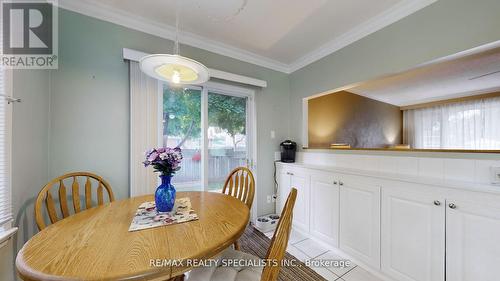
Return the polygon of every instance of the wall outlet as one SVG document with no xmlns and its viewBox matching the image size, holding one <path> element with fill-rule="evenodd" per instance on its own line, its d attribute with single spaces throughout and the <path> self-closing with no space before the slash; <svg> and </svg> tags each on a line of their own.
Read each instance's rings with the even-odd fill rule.
<svg viewBox="0 0 500 281">
<path fill-rule="evenodd" d="M 267 203 L 270 203 L 268 204 L 276 202 L 277 199 L 277 195 L 268 195 L 267 198 Z"/>
<path fill-rule="evenodd" d="M 491 167 L 492 183 L 495 184 L 500 184 L 500 167 Z"/>
</svg>

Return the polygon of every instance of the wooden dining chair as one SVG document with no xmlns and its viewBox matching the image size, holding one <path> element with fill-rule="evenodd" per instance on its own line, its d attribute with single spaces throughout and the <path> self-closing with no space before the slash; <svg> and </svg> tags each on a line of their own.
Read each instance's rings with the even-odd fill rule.
<svg viewBox="0 0 500 281">
<path fill-rule="evenodd" d="M 249 168 L 243 167 L 238 167 L 232 170 L 226 179 L 222 192 L 223 194 L 227 194 L 240 200 L 245 203 L 250 211 L 252 206 L 255 192 L 255 182 L 253 174 Z M 239 251 L 239 244 L 237 240 L 234 244 L 234 248 Z"/>
<path fill-rule="evenodd" d="M 253 261 L 248 264 L 258 264 L 259 258 L 249 254 L 229 248 L 224 251 L 217 260 L 219 260 L 219 264 L 212 267 L 201 267 L 193 269 L 188 276 L 187 281 L 211 281 L 218 280 L 233 281 L 237 280 L 256 281 L 275 281 L 277 280 L 286 251 L 292 225 L 293 213 L 293 209 L 295 204 L 297 193 L 296 189 L 292 188 L 285 204 L 279 221 L 274 234 L 269 248 L 266 255 L 266 261 L 268 261 L 264 267 L 248 266 L 241 266 L 239 262 L 235 267 L 221 266 L 221 259 L 234 260 L 242 260 Z"/>
<path fill-rule="evenodd" d="M 235 197 L 243 202 L 251 209 L 253 202 L 255 191 L 255 182 L 253 174 L 249 168 L 243 167 L 238 167 L 232 170 L 226 179 L 222 192 L 223 193 Z"/>
<path fill-rule="evenodd" d="M 53 179 L 43 187 L 36 198 L 35 207 L 35 219 L 39 230 L 43 230 L 46 226 L 43 214 L 43 205 L 45 205 L 51 223 L 54 223 L 73 214 L 79 213 L 82 209 L 80 200 L 80 184 L 79 179 L 82 178 L 85 180 L 84 186 L 85 198 L 85 209 L 89 209 L 92 208 L 92 192 L 93 182 L 95 182 L 95 186 L 97 186 L 97 205 L 104 205 L 104 188 L 108 194 L 108 198 L 110 202 L 114 201 L 114 195 L 109 183 L 99 176 L 92 173 L 84 172 L 73 172 Z M 72 213 L 68 207 L 67 189 L 64 182 L 66 180 L 72 178 L 71 187 Z M 56 202 L 52 194 L 51 189 L 56 186 L 58 186 L 58 198 L 61 217 L 56 210 Z"/>
</svg>

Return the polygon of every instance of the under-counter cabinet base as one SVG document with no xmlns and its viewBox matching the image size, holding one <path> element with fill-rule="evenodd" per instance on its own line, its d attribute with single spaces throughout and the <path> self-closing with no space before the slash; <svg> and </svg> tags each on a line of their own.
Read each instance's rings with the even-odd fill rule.
<svg viewBox="0 0 500 281">
<path fill-rule="evenodd" d="M 340 188 L 336 176 L 329 173 L 316 172 L 311 174 L 310 201 L 311 208 L 310 219 L 310 234 L 315 237 L 334 247 L 338 247 L 339 243 L 339 233 L 340 207 L 339 203 L 340 197 Z"/>
<path fill-rule="evenodd" d="M 446 209 L 446 268 L 447 280 L 460 281 L 479 281 L 500 280 L 500 206 L 493 206 L 479 202 L 469 201 L 466 199 L 448 199 Z"/>
<path fill-rule="evenodd" d="M 340 193 L 340 249 L 371 267 L 378 269 L 380 268 L 380 188 L 366 181 L 362 178 L 355 176 L 345 176 L 339 177 Z"/>
<path fill-rule="evenodd" d="M 388 184 L 382 190 L 382 220 L 381 225 L 382 249 L 381 253 L 382 271 L 386 274 L 402 281 L 444 281 L 445 255 L 445 199 L 441 197 L 439 193 L 428 191 L 423 192 L 416 186 L 409 186 L 405 188 L 394 186 Z"/>
<path fill-rule="evenodd" d="M 277 213 L 281 213 L 282 209 L 283 208 L 287 197 L 292 187 L 297 188 L 297 194 L 301 194 L 297 198 L 295 203 L 293 221 L 293 226 L 303 232 L 309 233 L 310 203 L 309 195 L 310 185 L 310 179 L 309 174 L 306 173 L 306 170 L 300 169 L 295 170 L 291 169 L 285 171 L 279 171 L 278 190 L 278 199 L 277 197 L 278 208 Z"/>
<path fill-rule="evenodd" d="M 500 281 L 500 188 L 498 192 L 464 190 L 444 185 L 415 182 L 396 179 L 360 175 L 361 171 L 351 174 L 329 166 L 319 170 L 317 166 L 310 168 L 301 164 L 289 164 L 279 163 L 278 168 L 278 191 L 277 212 L 283 207 L 282 198 L 285 198 L 291 187 L 298 188 L 298 193 L 294 216 L 294 227 L 311 238 L 343 253 L 386 280 L 403 281 Z"/>
</svg>

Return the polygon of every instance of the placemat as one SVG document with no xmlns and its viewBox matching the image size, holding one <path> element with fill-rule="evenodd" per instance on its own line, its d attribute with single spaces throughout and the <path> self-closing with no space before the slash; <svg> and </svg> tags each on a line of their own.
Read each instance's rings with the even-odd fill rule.
<svg viewBox="0 0 500 281">
<path fill-rule="evenodd" d="M 138 208 L 129 228 L 129 232 L 141 230 L 163 226 L 181 223 L 196 220 L 198 220 L 198 216 L 191 207 L 191 203 L 189 197 L 176 199 L 173 211 L 168 213 L 157 213 L 154 201 L 142 203 Z"/>
</svg>

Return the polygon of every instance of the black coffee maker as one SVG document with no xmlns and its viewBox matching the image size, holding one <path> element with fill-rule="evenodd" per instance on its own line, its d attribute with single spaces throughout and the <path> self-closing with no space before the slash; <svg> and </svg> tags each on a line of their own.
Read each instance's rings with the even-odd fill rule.
<svg viewBox="0 0 500 281">
<path fill-rule="evenodd" d="M 290 140 L 285 140 L 280 144 L 281 156 L 281 162 L 290 163 L 291 163 L 295 162 L 295 158 L 296 150 L 297 146 L 296 143 Z"/>
</svg>

